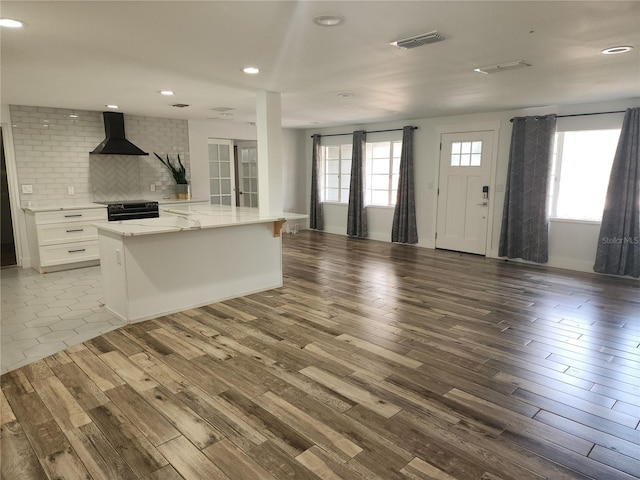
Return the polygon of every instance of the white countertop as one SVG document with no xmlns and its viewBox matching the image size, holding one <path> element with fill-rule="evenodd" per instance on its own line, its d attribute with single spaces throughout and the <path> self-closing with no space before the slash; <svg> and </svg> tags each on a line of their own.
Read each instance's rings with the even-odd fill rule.
<svg viewBox="0 0 640 480">
<path fill-rule="evenodd" d="M 62 211 L 68 210 L 89 209 L 97 209 L 101 208 L 106 209 L 106 205 L 102 204 L 92 203 L 79 203 L 75 204 L 67 204 L 45 205 L 30 205 L 20 207 L 25 211 L 34 213 L 39 212 Z"/>
<path fill-rule="evenodd" d="M 189 204 L 187 205 L 169 205 L 161 207 L 162 215 L 158 218 L 105 222 L 94 223 L 98 229 L 124 236 L 135 236 L 174 232 L 189 230 L 216 228 L 261 223 L 267 223 L 282 220 L 289 220 L 306 219 L 307 215 L 288 212 L 272 215 L 261 214 L 258 208 L 235 207 L 206 204 Z"/>
<path fill-rule="evenodd" d="M 32 212 L 41 212 L 58 211 L 82 209 L 91 209 L 106 208 L 106 204 L 94 202 L 92 203 L 87 202 L 79 203 L 72 203 L 43 204 L 37 205 L 28 205 L 20 207 L 25 211 Z M 208 199 L 192 199 L 188 200 L 180 199 L 146 199 L 150 201 L 157 201 L 159 205 L 183 205 L 208 203 Z"/>
</svg>

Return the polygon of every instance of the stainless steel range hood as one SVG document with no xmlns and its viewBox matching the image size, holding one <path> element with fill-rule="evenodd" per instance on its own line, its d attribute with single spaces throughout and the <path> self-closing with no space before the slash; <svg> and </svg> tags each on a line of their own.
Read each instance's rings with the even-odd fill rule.
<svg viewBox="0 0 640 480">
<path fill-rule="evenodd" d="M 124 121 L 124 117 L 122 113 L 114 112 L 103 112 L 104 125 L 106 138 L 90 153 L 93 154 L 116 155 L 150 155 L 145 152 L 125 138 Z"/>
</svg>

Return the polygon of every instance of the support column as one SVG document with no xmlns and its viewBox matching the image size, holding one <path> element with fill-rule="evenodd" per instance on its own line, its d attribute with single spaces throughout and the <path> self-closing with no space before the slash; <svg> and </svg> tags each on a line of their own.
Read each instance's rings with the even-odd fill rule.
<svg viewBox="0 0 640 480">
<path fill-rule="evenodd" d="M 257 127 L 257 145 L 259 188 L 259 212 L 270 215 L 281 214 L 283 207 L 283 199 L 282 180 L 283 176 L 282 165 L 282 137 L 281 114 L 281 94 L 276 92 L 259 91 L 256 99 Z"/>
</svg>

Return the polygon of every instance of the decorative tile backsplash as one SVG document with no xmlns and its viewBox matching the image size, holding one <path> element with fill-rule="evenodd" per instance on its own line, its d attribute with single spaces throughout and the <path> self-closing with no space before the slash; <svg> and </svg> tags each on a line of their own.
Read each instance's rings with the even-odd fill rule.
<svg viewBox="0 0 640 480">
<path fill-rule="evenodd" d="M 93 197 L 94 201 L 138 199 L 142 197 L 140 178 L 139 158 L 134 156 L 110 155 L 91 155 L 90 160 L 91 182 Z"/>
<path fill-rule="evenodd" d="M 126 136 L 133 143 L 151 155 L 147 156 L 88 155 L 105 137 L 101 112 L 42 107 L 18 106 L 10 106 L 18 178 L 20 185 L 33 185 L 33 194 L 20 194 L 22 203 L 42 204 L 130 199 L 157 199 L 174 195 L 174 181 L 167 169 L 153 156 L 154 151 L 164 156 L 168 153 L 174 160 L 178 153 L 186 167 L 189 179 L 188 124 L 186 120 L 169 119 L 128 115 L 124 115 Z M 68 186 L 74 186 L 75 195 L 68 195 Z M 155 184 L 156 192 L 151 191 L 151 184 Z"/>
</svg>

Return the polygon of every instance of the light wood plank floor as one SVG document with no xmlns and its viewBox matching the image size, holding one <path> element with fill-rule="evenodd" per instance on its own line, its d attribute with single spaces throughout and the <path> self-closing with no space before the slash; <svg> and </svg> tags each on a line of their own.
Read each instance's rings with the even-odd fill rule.
<svg viewBox="0 0 640 480">
<path fill-rule="evenodd" d="M 355 479 L 521 480 L 530 479 L 631 479 L 640 476 L 640 295 L 637 281 L 519 265 L 467 255 L 308 232 L 284 237 L 285 287 L 124 327 L 2 376 L 2 479 L 22 479 Z"/>
</svg>

